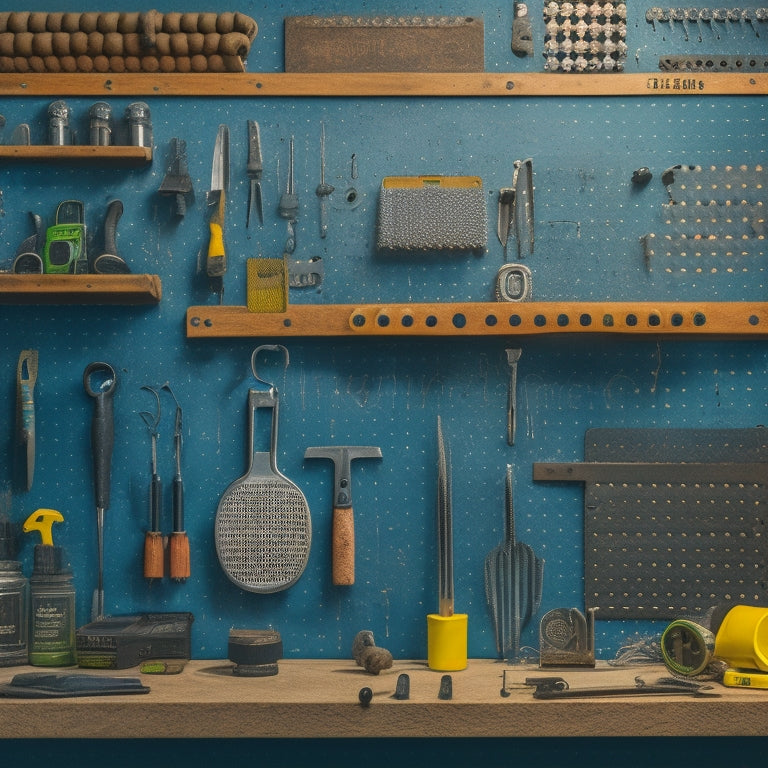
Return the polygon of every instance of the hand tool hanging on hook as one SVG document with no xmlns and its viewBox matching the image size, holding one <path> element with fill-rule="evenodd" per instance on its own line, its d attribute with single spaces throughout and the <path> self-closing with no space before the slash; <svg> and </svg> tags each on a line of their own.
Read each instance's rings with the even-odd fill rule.
<svg viewBox="0 0 768 768">
<path fill-rule="evenodd" d="M 219 301 L 223 304 L 223 279 L 227 269 L 227 258 L 223 230 L 225 218 L 226 196 L 229 186 L 229 127 L 225 124 L 221 124 L 218 129 L 214 150 L 211 177 L 211 189 L 208 196 L 208 205 L 211 211 L 209 219 L 209 238 L 206 262 L 206 273 L 212 282 L 212 285 L 219 294 Z"/>
<path fill-rule="evenodd" d="M 258 214 L 260 225 L 264 224 L 261 179 L 263 168 L 259 123 L 250 119 L 247 123 L 248 137 L 248 154 L 246 170 L 249 181 L 249 189 L 246 222 L 246 228 L 250 226 L 251 219 L 254 211 Z"/>
<path fill-rule="evenodd" d="M 172 509 L 173 527 L 169 544 L 169 572 L 170 578 L 176 581 L 183 581 L 189 577 L 191 571 L 189 541 L 185 530 L 184 513 L 184 488 L 182 476 L 182 409 L 168 381 L 162 386 L 172 397 L 176 405 L 174 424 L 174 453 L 175 469 L 172 490 Z"/>
<path fill-rule="evenodd" d="M 316 194 L 320 202 L 320 234 L 321 238 L 325 238 L 328 230 L 328 199 L 335 189 L 333 185 L 327 183 L 325 179 L 325 124 L 321 121 L 320 161 L 320 182 L 316 188 Z"/>
<path fill-rule="evenodd" d="M 158 432 L 161 415 L 159 394 L 156 390 L 148 386 L 142 386 L 141 389 L 149 392 L 154 396 L 156 403 L 156 414 L 143 410 L 139 414 L 150 432 L 151 448 L 151 475 L 149 493 L 149 528 L 145 534 L 144 551 L 144 577 L 149 579 L 164 578 L 164 542 L 160 524 L 162 513 L 162 482 L 158 472 L 157 452 Z"/>
<path fill-rule="evenodd" d="M 267 391 L 251 388 L 248 394 L 248 428 L 251 459 L 248 473 L 229 485 L 219 501 L 215 518 L 215 540 L 217 555 L 222 568 L 231 581 L 244 590 L 259 593 L 271 593 L 287 589 L 299 579 L 308 561 L 311 543 L 311 523 L 309 507 L 301 490 L 278 470 L 276 463 L 279 396 L 277 388 L 258 375 L 255 365 L 258 354 L 263 351 L 277 351 L 284 355 L 286 368 L 289 361 L 287 349 L 281 345 L 260 345 L 252 354 L 251 365 L 255 380 L 269 387 Z M 270 409 L 271 417 L 269 452 L 257 451 L 255 444 L 255 423 L 259 409 Z"/>
<path fill-rule="evenodd" d="M 175 137 L 170 140 L 170 154 L 171 158 L 169 166 L 158 191 L 161 195 L 173 198 L 173 210 L 176 216 L 184 217 L 189 203 L 195 197 L 191 178 L 189 174 L 186 153 L 186 142 Z"/>
<path fill-rule="evenodd" d="M 38 371 L 38 350 L 23 350 L 20 355 L 17 367 L 16 431 L 16 455 L 17 467 L 16 476 L 23 480 L 20 484 L 27 492 L 31 489 L 34 476 L 36 448 L 35 409 L 34 392 Z"/>
<path fill-rule="evenodd" d="M 517 415 L 517 365 L 522 353 L 521 348 L 508 348 L 506 352 L 510 375 L 508 387 L 507 422 L 507 441 L 510 446 L 514 445 L 516 433 Z"/>
<path fill-rule="evenodd" d="M 106 362 L 92 362 L 84 369 L 83 380 L 85 392 L 95 401 L 91 425 L 91 438 L 95 503 L 97 515 L 98 567 L 98 580 L 92 603 L 92 619 L 96 620 L 104 617 L 104 522 L 105 510 L 109 508 L 111 484 L 111 464 L 114 441 L 114 423 L 113 398 L 117 383 L 117 378 L 114 368 Z"/>
<path fill-rule="evenodd" d="M 279 198 L 278 212 L 281 218 L 287 220 L 287 238 L 284 248 L 284 252 L 288 254 L 293 254 L 296 247 L 296 225 L 299 206 L 298 197 L 295 191 L 294 176 L 294 137 L 291 136 L 289 144 L 289 162 L 286 186 L 286 190 Z"/>
<path fill-rule="evenodd" d="M 319 446 L 306 448 L 305 458 L 319 458 L 330 459 L 334 464 L 334 492 L 332 538 L 332 579 L 335 586 L 354 584 L 355 574 L 355 540 L 351 485 L 351 460 L 366 458 L 382 458 L 380 447 L 366 446 Z"/>
</svg>

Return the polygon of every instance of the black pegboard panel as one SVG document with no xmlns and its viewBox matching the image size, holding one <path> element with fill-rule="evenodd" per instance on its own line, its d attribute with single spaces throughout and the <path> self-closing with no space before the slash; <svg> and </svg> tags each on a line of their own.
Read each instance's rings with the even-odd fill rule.
<svg viewBox="0 0 768 768">
<path fill-rule="evenodd" d="M 585 530 L 585 595 L 587 607 L 597 609 L 604 619 L 665 619 L 705 613 L 710 607 L 723 603 L 763 604 L 768 598 L 768 583 L 765 515 L 768 496 L 765 479 L 758 471 L 751 481 L 685 477 L 685 463 L 765 462 L 768 451 L 765 429 L 725 430 L 673 429 L 590 429 L 585 437 L 585 461 L 595 462 L 679 463 L 678 480 L 663 478 L 629 481 L 626 477 L 586 483 L 584 506 Z"/>
</svg>

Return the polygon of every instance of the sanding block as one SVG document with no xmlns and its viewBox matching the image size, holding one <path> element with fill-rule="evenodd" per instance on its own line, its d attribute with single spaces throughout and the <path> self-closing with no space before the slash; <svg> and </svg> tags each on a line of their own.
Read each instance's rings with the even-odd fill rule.
<svg viewBox="0 0 768 768">
<path fill-rule="evenodd" d="M 482 180 L 476 176 L 454 176 L 423 175 L 419 176 L 391 176 L 383 178 L 379 196 L 377 246 L 381 251 L 468 251 L 480 254 L 486 250 L 488 218 Z"/>
<path fill-rule="evenodd" d="M 334 16 L 293 16 L 285 18 L 285 72 L 484 72 L 484 26 L 482 17 L 429 15 L 414 16 L 388 15 L 365 17 L 346 14 Z"/>
</svg>

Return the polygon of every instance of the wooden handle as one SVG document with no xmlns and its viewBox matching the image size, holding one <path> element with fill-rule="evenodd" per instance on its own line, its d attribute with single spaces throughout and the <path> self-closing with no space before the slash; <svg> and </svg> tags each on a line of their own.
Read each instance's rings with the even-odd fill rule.
<svg viewBox="0 0 768 768">
<path fill-rule="evenodd" d="M 190 552 L 188 536 L 185 532 L 174 532 L 170 535 L 169 546 L 169 575 L 171 579 L 181 581 L 189 578 L 191 572 L 190 561 Z"/>
<path fill-rule="evenodd" d="M 144 552 L 144 577 L 149 579 L 158 578 L 162 579 L 164 575 L 164 552 L 163 537 L 162 533 L 149 531 L 145 535 Z"/>
<path fill-rule="evenodd" d="M 333 513 L 332 548 L 332 574 L 333 584 L 339 586 L 345 586 L 354 584 L 355 572 L 355 549 L 353 509 L 349 508 L 334 508 Z"/>
</svg>

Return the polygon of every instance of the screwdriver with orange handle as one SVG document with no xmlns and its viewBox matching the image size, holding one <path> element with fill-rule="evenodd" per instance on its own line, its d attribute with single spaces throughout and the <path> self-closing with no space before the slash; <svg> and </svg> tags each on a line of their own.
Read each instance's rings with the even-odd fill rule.
<svg viewBox="0 0 768 768">
<path fill-rule="evenodd" d="M 151 443 L 151 473 L 149 498 L 150 510 L 150 529 L 145 533 L 144 552 L 144 577 L 149 579 L 164 578 L 164 544 L 163 535 L 160 529 L 160 524 L 162 505 L 162 484 L 157 467 L 157 443 L 159 435 L 158 428 L 160 417 L 160 403 L 159 396 L 156 390 L 145 385 L 141 388 L 154 394 L 157 404 L 157 416 L 145 411 L 139 413 L 150 431 Z"/>
</svg>

